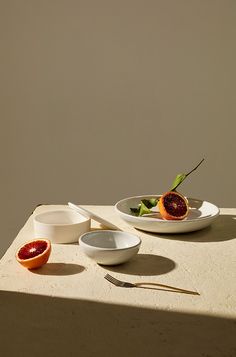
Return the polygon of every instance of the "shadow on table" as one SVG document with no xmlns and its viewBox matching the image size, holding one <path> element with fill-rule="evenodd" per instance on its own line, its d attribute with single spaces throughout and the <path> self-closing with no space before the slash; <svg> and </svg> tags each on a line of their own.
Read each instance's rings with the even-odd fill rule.
<svg viewBox="0 0 236 357">
<path fill-rule="evenodd" d="M 109 270 L 115 272 L 124 273 L 124 274 L 148 276 L 155 275 L 161 275 L 167 273 L 176 268 L 176 263 L 172 260 L 166 257 L 150 254 L 137 254 L 134 258 L 126 263 L 120 265 L 112 266 L 104 266 L 105 271 Z"/>
<path fill-rule="evenodd" d="M 1 316 L 0 333 L 2 342 L 1 347 L 1 354 L 5 357 L 21 356 L 52 357 L 79 356 L 83 357 L 94 356 L 111 356 L 116 357 L 120 356 L 139 357 L 147 356 L 172 357 L 197 357 L 201 356 L 208 357 L 234 357 L 236 353 L 236 321 L 231 319 L 190 313 L 173 312 L 132 307 L 123 305 L 99 303 L 88 301 L 49 297 L 2 291 L 0 295 L 0 312 Z"/>
<path fill-rule="evenodd" d="M 74 275 L 83 272 L 85 269 L 85 267 L 78 264 L 62 263 L 52 263 L 48 262 L 47 264 L 38 269 L 30 270 L 31 273 L 42 275 L 51 275 L 51 276 L 55 275 L 59 276 Z"/>
<path fill-rule="evenodd" d="M 177 234 L 169 234 L 151 233 L 147 232 L 148 235 L 156 236 L 160 238 L 174 240 L 178 240 L 194 242 L 202 242 L 200 243 L 209 242 L 217 242 L 230 240 L 236 238 L 236 215 L 220 215 L 212 225 L 204 229 L 197 231 L 189 233 Z"/>
</svg>

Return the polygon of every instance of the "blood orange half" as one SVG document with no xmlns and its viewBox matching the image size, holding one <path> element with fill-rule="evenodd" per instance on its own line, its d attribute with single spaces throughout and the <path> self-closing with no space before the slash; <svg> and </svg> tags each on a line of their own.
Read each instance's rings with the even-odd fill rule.
<svg viewBox="0 0 236 357">
<path fill-rule="evenodd" d="M 45 239 L 37 239 L 25 243 L 24 245 L 19 248 L 16 254 L 16 258 L 19 263 L 26 268 L 30 269 L 34 269 L 38 268 L 47 263 L 48 260 L 51 252 L 51 243 L 49 240 Z"/>
<path fill-rule="evenodd" d="M 159 207 L 160 213 L 162 217 L 163 218 L 167 220 L 181 220 L 185 218 L 188 214 L 189 210 L 188 202 L 186 198 L 179 193 L 175 191 L 170 191 L 162 195 L 159 201 Z"/>
</svg>

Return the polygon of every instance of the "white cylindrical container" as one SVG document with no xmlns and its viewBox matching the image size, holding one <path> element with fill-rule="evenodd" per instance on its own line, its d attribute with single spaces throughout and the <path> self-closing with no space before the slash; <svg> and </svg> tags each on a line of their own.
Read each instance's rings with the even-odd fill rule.
<svg viewBox="0 0 236 357">
<path fill-rule="evenodd" d="M 35 238 L 45 238 L 49 239 L 53 243 L 71 243 L 78 242 L 79 237 L 86 232 L 90 231 L 91 224 L 91 220 L 76 212 L 68 209 L 69 210 L 64 210 L 48 211 L 37 215 L 33 217 Z"/>
</svg>

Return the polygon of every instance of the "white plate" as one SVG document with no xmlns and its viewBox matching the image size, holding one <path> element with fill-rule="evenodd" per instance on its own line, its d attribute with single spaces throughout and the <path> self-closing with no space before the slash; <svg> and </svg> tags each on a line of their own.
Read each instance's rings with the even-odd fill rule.
<svg viewBox="0 0 236 357">
<path fill-rule="evenodd" d="M 123 199 L 116 203 L 115 208 L 116 211 L 125 222 L 134 227 L 146 231 L 156 233 L 181 233 L 194 231 L 202 229 L 210 225 L 216 218 L 219 214 L 219 208 L 213 204 L 209 202 L 191 198 L 188 198 L 190 208 L 188 216 L 183 220 L 178 221 L 176 220 L 163 220 L 157 210 L 151 215 L 138 217 L 131 213 L 130 208 L 138 207 L 138 205 L 142 199 L 159 198 L 161 195 L 148 195 L 146 196 L 136 196 L 128 198 Z"/>
</svg>

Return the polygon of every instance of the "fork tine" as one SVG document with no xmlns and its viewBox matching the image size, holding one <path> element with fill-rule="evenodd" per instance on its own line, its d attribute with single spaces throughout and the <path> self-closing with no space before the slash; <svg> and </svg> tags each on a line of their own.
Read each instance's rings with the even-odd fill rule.
<svg viewBox="0 0 236 357">
<path fill-rule="evenodd" d="M 106 279 L 110 282 L 116 285 L 119 283 L 120 283 L 120 281 L 108 274 L 106 274 L 105 279 Z"/>
<path fill-rule="evenodd" d="M 128 282 L 121 281 L 108 274 L 106 274 L 106 276 L 104 278 L 115 285 L 121 287 L 135 287 L 137 286 L 133 284 Z"/>
</svg>

